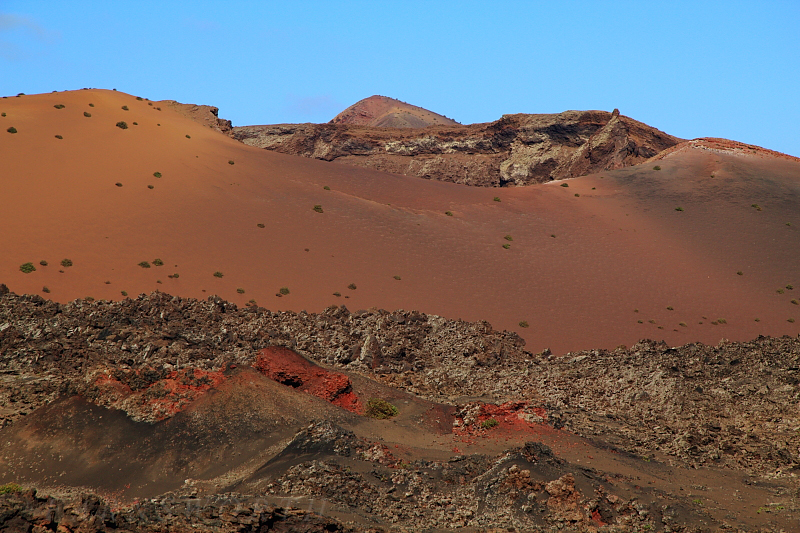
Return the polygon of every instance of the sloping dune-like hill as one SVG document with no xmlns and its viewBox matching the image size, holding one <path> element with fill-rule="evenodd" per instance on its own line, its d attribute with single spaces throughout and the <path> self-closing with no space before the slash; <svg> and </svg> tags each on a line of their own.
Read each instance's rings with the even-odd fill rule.
<svg viewBox="0 0 800 533">
<path fill-rule="evenodd" d="M 800 162 L 757 152 L 689 145 L 655 162 L 530 187 L 487 189 L 419 179 L 262 150 L 242 144 L 165 107 L 115 91 L 87 90 L 0 99 L 0 158 L 4 167 L 0 191 L 0 222 L 3 232 L 0 278 L 16 293 L 36 293 L 63 302 L 78 298 L 115 299 L 158 290 L 194 298 L 217 294 L 242 306 L 253 302 L 270 309 L 319 311 L 334 304 L 351 308 L 418 309 L 452 318 L 490 321 L 495 328 L 514 330 L 525 338 L 531 351 L 613 347 L 650 337 L 676 344 L 695 341 L 715 343 L 721 338 L 745 340 L 761 334 L 797 334 L 800 329 L 800 274 L 798 270 Z"/>
</svg>

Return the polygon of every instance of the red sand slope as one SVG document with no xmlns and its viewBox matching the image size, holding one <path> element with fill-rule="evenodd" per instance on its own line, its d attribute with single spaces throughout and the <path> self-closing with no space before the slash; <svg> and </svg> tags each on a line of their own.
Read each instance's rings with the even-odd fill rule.
<svg viewBox="0 0 800 533">
<path fill-rule="evenodd" d="M 432 125 L 457 125 L 457 122 L 442 115 L 437 114 L 420 107 L 409 104 L 396 99 L 377 95 L 373 95 L 352 105 L 340 113 L 329 122 L 333 123 L 395 128 L 420 128 Z"/>
<path fill-rule="evenodd" d="M 88 296 L 107 299 L 157 290 L 198 298 L 216 294 L 243 305 L 252 299 L 265 308 L 318 311 L 331 304 L 345 304 L 352 310 L 370 307 L 415 309 L 467 320 L 488 320 L 497 328 L 518 330 L 533 352 L 549 347 L 556 352 L 630 344 L 641 338 L 663 339 L 672 344 L 800 333 L 800 269 L 800 162 L 768 156 L 688 146 L 656 162 L 663 170 L 644 165 L 558 183 L 515 189 L 485 189 L 421 180 L 279 154 L 245 146 L 175 112 L 122 93 L 97 89 L 0 99 L 0 212 L 0 280 L 17 293 L 36 293 L 61 301 Z M 159 258 L 165 265 L 141 268 L 138 263 Z M 18 267 L 32 261 L 37 271 L 25 274 Z M 123 119 L 130 126 L 124 130 L 114 126 Z M 288 287 L 289 294 L 278 298 L 280 287 Z M 74 266 L 58 265 L 67 257 Z"/>
</svg>

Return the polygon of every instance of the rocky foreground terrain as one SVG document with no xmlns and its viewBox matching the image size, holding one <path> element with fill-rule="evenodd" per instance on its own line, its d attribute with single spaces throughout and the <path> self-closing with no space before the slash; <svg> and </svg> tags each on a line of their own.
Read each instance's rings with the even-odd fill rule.
<svg viewBox="0 0 800 533">
<path fill-rule="evenodd" d="M 527 352 L 517 334 L 496 331 L 487 323 L 466 323 L 414 311 L 350 310 L 333 306 L 318 314 L 269 311 L 258 307 L 239 308 L 214 296 L 202 301 L 155 293 L 117 302 L 77 300 L 63 305 L 32 295 L 15 295 L 0 284 L 0 483 L 21 483 L 0 486 L 0 531 L 317 531 L 449 530 L 678 531 L 791 531 L 799 516 L 797 474 L 800 470 L 800 338 L 759 338 L 749 342 L 673 347 L 647 340 L 628 348 L 571 353 L 563 357 Z M 246 379 L 252 388 L 265 375 L 299 397 L 325 400 L 305 423 L 296 418 L 268 426 L 267 433 L 284 436 L 267 458 L 222 475 L 191 478 L 141 500 L 83 485 L 55 482 L 57 463 L 28 464 L 46 452 L 22 450 L 30 437 L 59 439 L 58 431 L 89 411 L 92 428 L 121 413 L 119 424 L 135 424 L 142 455 L 151 429 L 167 433 L 186 424 L 197 448 L 219 441 L 210 427 L 199 405 L 224 396 L 225 385 Z M 409 411 L 418 408 L 413 431 L 453 442 L 452 450 L 427 454 L 389 443 L 394 426 L 370 426 L 364 421 L 365 387 Z M 231 422 L 232 450 L 252 437 L 241 426 L 263 424 L 256 405 L 238 405 L 222 417 Z M 579 446 L 588 448 L 597 461 L 581 465 L 569 449 Z M 463 451 L 485 442 L 482 454 Z M 713 483 L 731 483 L 714 493 Z M 733 508 L 718 503 L 730 496 Z"/>
<path fill-rule="evenodd" d="M 530 184 L 570 178 L 638 164 L 683 141 L 621 114 L 616 110 L 612 113 L 601 111 L 568 111 L 557 114 L 511 114 L 491 123 L 467 125 L 432 126 L 421 128 L 398 128 L 376 127 L 344 123 L 312 124 L 292 124 L 235 127 L 229 135 L 245 144 L 283 153 L 366 167 L 386 172 L 469 185 L 495 187 Z"/>
</svg>

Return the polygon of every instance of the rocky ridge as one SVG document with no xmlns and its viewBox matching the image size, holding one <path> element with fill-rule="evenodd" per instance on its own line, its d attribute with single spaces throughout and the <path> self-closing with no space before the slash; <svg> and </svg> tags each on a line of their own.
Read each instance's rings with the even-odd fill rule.
<svg viewBox="0 0 800 533">
<path fill-rule="evenodd" d="M 232 124 L 230 120 L 218 118 L 219 109 L 217 107 L 205 105 L 185 104 L 172 100 L 165 100 L 156 102 L 174 110 L 183 116 L 191 119 L 201 124 L 224 134 L 230 135 L 232 131 Z"/>
<path fill-rule="evenodd" d="M 598 438 L 637 455 L 663 455 L 691 465 L 715 465 L 784 478 L 800 469 L 800 419 L 795 408 L 800 397 L 800 338 L 759 338 L 747 343 L 722 342 L 717 346 L 693 344 L 673 348 L 656 341 L 642 341 L 629 349 L 583 351 L 562 357 L 526 352 L 523 340 L 513 332 L 497 332 L 486 322 L 468 323 L 413 311 L 350 310 L 333 306 L 320 313 L 275 312 L 249 307 L 241 309 L 215 296 L 203 301 L 156 293 L 118 302 L 77 300 L 63 305 L 32 295 L 7 294 L 0 298 L 0 419 L 4 426 L 64 393 L 86 394 L 102 406 L 104 398 L 96 377 L 111 368 L 142 381 L 141 388 L 164 377 L 165 372 L 194 372 L 188 377 L 210 386 L 214 373 L 232 364 L 253 365 L 259 350 L 270 345 L 286 346 L 309 359 L 333 367 L 361 373 L 383 383 L 438 402 L 465 406 L 476 397 L 496 403 L 526 401 L 545 410 L 548 423 L 589 438 Z M 146 404 L 125 406 L 134 419 L 153 421 L 160 418 Z"/>
<path fill-rule="evenodd" d="M 612 113 L 601 111 L 569 111 L 557 114 L 508 114 L 495 122 L 462 126 L 432 126 L 421 128 L 386 128 L 347 124 L 290 124 L 234 127 L 230 136 L 246 144 L 282 153 L 370 168 L 386 172 L 469 185 L 495 187 L 530 184 L 572 178 L 596 172 L 639 164 L 682 141 L 647 125 L 624 116 L 616 110 Z"/>
</svg>

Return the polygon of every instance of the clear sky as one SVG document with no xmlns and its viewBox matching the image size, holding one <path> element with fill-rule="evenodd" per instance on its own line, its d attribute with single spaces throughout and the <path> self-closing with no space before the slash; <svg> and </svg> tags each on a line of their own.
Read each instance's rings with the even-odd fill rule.
<svg viewBox="0 0 800 533">
<path fill-rule="evenodd" d="M 680 137 L 725 137 L 800 156 L 800 1 L 640 1 L 630 2 L 548 1 L 343 1 L 157 2 L 0 0 L 0 95 L 28 94 L 86 87 L 111 88 L 144 97 L 218 106 L 221 115 L 237 125 L 327 121 L 344 108 L 372 94 L 391 96 L 467 123 L 492 121 L 507 113 L 549 113 L 572 109 L 619 109 L 626 115 Z"/>
</svg>

